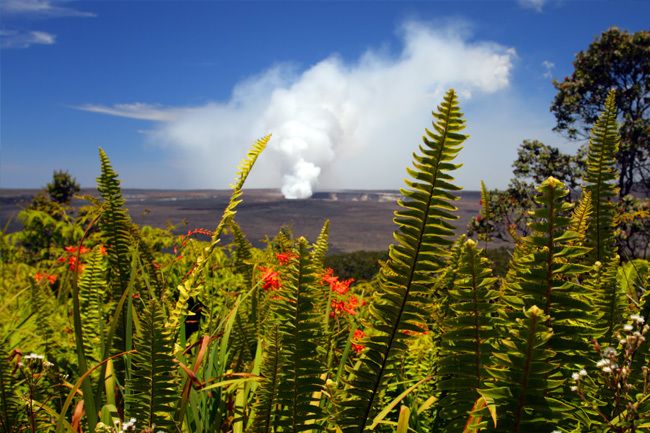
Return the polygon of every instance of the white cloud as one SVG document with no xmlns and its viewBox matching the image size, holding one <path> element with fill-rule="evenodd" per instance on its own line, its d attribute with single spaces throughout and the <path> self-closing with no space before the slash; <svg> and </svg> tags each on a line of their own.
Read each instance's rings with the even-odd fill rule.
<svg viewBox="0 0 650 433">
<path fill-rule="evenodd" d="M 545 4 L 547 0 L 518 0 L 518 2 L 522 7 L 535 10 L 537 12 L 542 12 Z"/>
<path fill-rule="evenodd" d="M 109 107 L 100 105 L 90 104 L 85 104 L 71 107 L 85 111 L 122 117 L 144 120 L 167 122 L 173 121 L 177 119 L 181 109 L 173 109 L 165 108 L 160 106 L 143 103 L 131 103 L 127 104 L 117 104 Z"/>
<path fill-rule="evenodd" d="M 477 133 L 476 141 L 496 137 L 508 128 L 503 140 L 494 139 L 495 150 L 478 153 L 484 157 L 466 159 L 475 169 L 464 170 L 469 184 L 478 186 L 479 175 L 495 169 L 506 178 L 517 144 L 525 137 L 519 130 L 529 125 L 515 123 L 510 116 L 522 115 L 527 106 L 512 104 L 509 112 L 495 110 L 490 98 L 509 88 L 511 71 L 516 57 L 514 50 L 494 43 L 470 41 L 467 35 L 451 27 L 436 29 L 421 23 L 409 22 L 402 27 L 403 48 L 397 56 L 391 56 L 384 51 L 368 50 L 356 62 L 346 62 L 335 56 L 330 56 L 300 72 L 287 65 L 276 66 L 239 84 L 228 101 L 211 103 L 191 108 L 164 108 L 140 103 L 111 106 L 89 105 L 78 107 L 90 111 L 157 121 L 148 135 L 150 141 L 174 152 L 174 159 L 188 176 L 188 187 L 225 187 L 232 179 L 237 162 L 245 153 L 252 140 L 269 132 L 274 133 L 269 148 L 261 157 L 248 186 L 269 187 L 281 185 L 286 197 L 308 197 L 314 188 L 399 188 L 412 151 L 416 148 L 424 127 L 431 124 L 431 110 L 440 100 L 446 89 L 454 86 L 460 95 L 463 109 L 469 108 L 468 117 L 473 113 L 482 113 L 483 117 L 470 123 L 469 134 Z M 495 165 L 488 160 L 497 156 L 500 162 Z"/>
<path fill-rule="evenodd" d="M 56 41 L 56 36 L 47 32 L 39 31 L 30 31 L 22 32 L 10 30 L 0 30 L 0 46 L 3 48 L 26 48 L 32 45 L 53 45 Z"/>
<path fill-rule="evenodd" d="M 543 77 L 548 79 L 552 78 L 552 71 L 555 67 L 554 63 L 547 60 L 542 61 L 542 65 L 544 69 Z"/>
<path fill-rule="evenodd" d="M 64 6 L 65 1 L 35 0 L 4 0 L 0 6 L 0 11 L 5 15 L 24 15 L 40 17 L 94 17 L 95 13 L 80 11 Z"/>
</svg>

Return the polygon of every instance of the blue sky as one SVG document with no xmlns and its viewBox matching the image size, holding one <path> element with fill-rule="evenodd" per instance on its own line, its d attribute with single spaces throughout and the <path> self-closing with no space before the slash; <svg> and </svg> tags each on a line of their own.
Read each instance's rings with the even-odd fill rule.
<svg viewBox="0 0 650 433">
<path fill-rule="evenodd" d="M 287 197 L 305 197 L 314 189 L 363 188 L 399 188 L 408 161 L 444 90 L 452 85 L 458 90 L 471 137 L 462 154 L 458 181 L 468 189 L 477 189 L 481 178 L 491 187 L 506 186 L 519 142 L 532 137 L 569 151 L 575 146 L 551 131 L 554 117 L 548 111 L 555 91 L 550 80 L 571 74 L 574 54 L 586 48 L 599 33 L 614 25 L 629 31 L 647 30 L 650 1 L 419 1 L 415 2 L 251 1 L 98 1 L 2 0 L 1 34 L 0 188 L 39 187 L 48 181 L 54 169 L 67 169 L 85 186 L 92 186 L 99 171 L 97 147 L 105 148 L 126 187 L 163 188 L 226 188 L 233 177 L 236 164 L 256 136 L 274 133 L 268 150 L 259 161 L 249 186 L 281 188 Z"/>
</svg>

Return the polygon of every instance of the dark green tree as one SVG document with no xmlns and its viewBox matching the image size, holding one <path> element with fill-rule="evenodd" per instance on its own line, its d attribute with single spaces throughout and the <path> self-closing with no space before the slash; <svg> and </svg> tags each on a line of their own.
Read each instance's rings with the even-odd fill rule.
<svg viewBox="0 0 650 433">
<path fill-rule="evenodd" d="M 641 188 L 647 193 L 650 189 L 650 115 L 650 96 L 649 92 L 650 76 L 650 31 L 642 31 L 631 33 L 612 27 L 597 37 L 589 47 L 576 55 L 573 74 L 561 81 L 554 81 L 554 85 L 558 91 L 550 109 L 556 118 L 557 124 L 554 130 L 565 133 L 571 139 L 585 139 L 604 104 L 610 88 L 616 89 L 616 105 L 619 111 L 621 142 L 616 164 L 620 170 L 618 184 L 620 198 L 630 193 L 634 187 Z"/>
<path fill-rule="evenodd" d="M 73 196 L 80 191 L 80 187 L 75 178 L 70 175 L 68 171 L 62 170 L 55 170 L 53 174 L 53 178 L 51 182 L 47 184 L 46 188 L 50 198 L 53 201 L 65 205 L 69 204 Z"/>
</svg>

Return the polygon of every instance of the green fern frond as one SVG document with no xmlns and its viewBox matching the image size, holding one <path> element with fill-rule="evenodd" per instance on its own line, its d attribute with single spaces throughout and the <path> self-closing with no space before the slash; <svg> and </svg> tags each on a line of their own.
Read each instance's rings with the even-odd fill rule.
<svg viewBox="0 0 650 433">
<path fill-rule="evenodd" d="M 270 134 L 256 141 L 249 151 L 244 159 L 240 163 L 235 182 L 231 185 L 233 192 L 219 223 L 213 234 L 211 248 L 213 248 L 219 240 L 223 231 L 229 220 L 233 218 L 236 212 L 236 208 L 242 200 L 241 198 L 243 185 L 259 155 L 262 153 L 271 137 Z"/>
<path fill-rule="evenodd" d="M 496 336 L 493 314 L 497 312 L 497 293 L 492 290 L 497 279 L 492 277 L 488 259 L 483 256 L 473 240 L 467 240 L 463 251 L 461 263 L 455 285 L 449 292 L 450 315 L 443 322 L 444 332 L 441 343 L 438 376 L 438 388 L 441 394 L 439 404 L 439 423 L 444 426 L 441 431 L 457 432 L 462 431 L 473 404 L 479 396 L 477 390 L 485 386 L 487 374 L 486 367 L 489 363 L 492 352 L 492 343 Z"/>
<path fill-rule="evenodd" d="M 578 235 L 575 243 L 580 245 L 584 242 L 588 229 L 593 207 L 592 206 L 592 201 L 591 192 L 584 190 L 582 195 L 572 214 L 568 229 Z"/>
<path fill-rule="evenodd" d="M 197 296 L 202 291 L 202 285 L 198 283 L 199 277 L 202 273 L 206 264 L 208 263 L 208 259 L 220 241 L 221 236 L 225 228 L 235 215 L 237 206 L 242 200 L 242 187 L 254 164 L 257 159 L 266 146 L 272 136 L 268 135 L 258 140 L 252 146 L 247 155 L 240 164 L 238 172 L 230 199 L 214 232 L 209 246 L 204 249 L 203 253 L 198 256 L 192 269 L 183 283 L 178 286 L 178 298 L 168 317 L 167 328 L 171 330 L 177 330 L 181 317 L 187 314 L 187 303 L 189 299 Z"/>
<path fill-rule="evenodd" d="M 252 258 L 252 251 L 253 247 L 251 243 L 249 242 L 241 228 L 234 219 L 230 219 L 229 225 L 234 239 L 234 242 L 237 248 L 235 252 L 234 261 L 234 265 L 237 273 L 241 274 L 244 278 L 245 287 L 251 287 L 253 269 L 253 265 L 249 262 Z"/>
<path fill-rule="evenodd" d="M 101 361 L 101 355 L 98 351 L 102 346 L 101 342 L 104 334 L 104 307 L 107 296 L 107 286 L 105 278 L 106 269 L 103 256 L 100 250 L 96 249 L 92 254 L 88 260 L 84 271 L 79 282 L 79 296 L 84 348 L 84 353 L 87 359 L 91 359 L 96 362 Z"/>
<path fill-rule="evenodd" d="M 595 329 L 602 331 L 598 337 L 602 337 L 606 343 L 613 343 L 617 331 L 621 329 L 628 313 L 629 315 L 629 303 L 625 293 L 619 285 L 617 279 L 617 275 L 619 259 L 618 254 L 604 263 L 596 262 L 590 274 L 585 281 L 585 286 L 587 289 L 587 297 L 592 305 L 593 313 L 590 321 Z"/>
<path fill-rule="evenodd" d="M 615 91 L 611 90 L 606 100 L 605 107 L 591 131 L 587 159 L 586 172 L 584 178 L 584 189 L 591 192 L 593 213 L 591 222 L 588 231 L 588 245 L 593 248 L 591 255 L 594 260 L 603 262 L 616 254 L 614 230 L 614 223 L 615 205 L 613 201 L 618 192 L 616 185 L 618 174 L 616 167 L 616 156 L 621 138 L 618 133 L 617 112 L 615 101 Z"/>
<path fill-rule="evenodd" d="M 330 221 L 326 220 L 324 223 L 315 243 L 314 242 L 312 256 L 314 265 L 320 268 L 324 268 L 325 259 L 328 251 L 329 235 L 329 231 Z"/>
<path fill-rule="evenodd" d="M 421 154 L 413 154 L 413 168 L 406 169 L 412 179 L 405 181 L 408 188 L 401 190 L 404 199 L 398 202 L 400 209 L 396 212 L 394 220 L 399 229 L 394 235 L 397 243 L 390 247 L 389 260 L 380 272 L 379 300 L 369 308 L 375 323 L 372 336 L 368 338 L 367 347 L 357 367 L 353 370 L 346 390 L 348 398 L 341 403 L 343 409 L 338 424 L 344 432 L 363 432 L 367 430 L 378 410 L 383 385 L 394 368 L 393 361 L 397 355 L 406 349 L 406 339 L 410 338 L 408 331 L 421 332 L 417 324 L 426 323 L 427 312 L 424 305 L 429 304 L 435 276 L 444 265 L 455 228 L 448 222 L 457 218 L 452 212 L 457 209 L 450 203 L 458 198 L 453 193 L 461 189 L 452 184 L 453 178 L 449 173 L 460 166 L 452 163 L 467 136 L 460 132 L 466 127 L 457 102 L 456 92 L 449 90 L 434 116 L 433 131 L 427 130 L 419 149 Z"/>
<path fill-rule="evenodd" d="M 512 306 L 515 312 L 521 309 L 522 305 L 527 309 L 535 305 L 540 307 L 549 318 L 549 322 L 554 334 L 549 347 L 558 353 L 564 367 L 571 370 L 576 362 L 584 362 L 579 354 L 580 350 L 588 350 L 587 343 L 593 336 L 586 323 L 587 316 L 590 306 L 584 296 L 585 289 L 577 283 L 585 273 L 589 271 L 589 267 L 579 263 L 590 249 L 572 244 L 579 237 L 577 233 L 567 230 L 570 220 L 567 214 L 571 206 L 563 200 L 569 190 L 557 179 L 550 177 L 538 187 L 539 194 L 535 199 L 538 206 L 533 213 L 532 232 L 528 239 L 530 254 L 521 258 L 517 264 L 515 280 L 507 285 L 506 299 L 513 302 Z"/>
<path fill-rule="evenodd" d="M 486 219 L 491 219 L 489 204 L 489 193 L 487 189 L 483 180 L 482 179 L 480 183 L 481 205 L 481 210 L 482 216 Z"/>
<path fill-rule="evenodd" d="M 255 396 L 256 400 L 253 411 L 254 411 L 249 433 L 272 433 L 275 423 L 275 410 L 282 366 L 282 359 L 280 355 L 281 340 L 277 325 L 271 331 L 266 342 L 266 348 L 264 357 L 261 368 L 261 372 L 262 380 L 257 389 Z"/>
<path fill-rule="evenodd" d="M 326 370 L 318 353 L 322 331 L 321 313 L 315 307 L 323 293 L 317 278 L 306 239 L 300 238 L 297 242 L 295 257 L 288 265 L 288 272 L 279 291 L 276 305 L 274 309 L 279 321 L 279 329 L 282 341 L 281 351 L 282 365 L 277 401 L 281 409 L 278 414 L 282 431 L 298 432 L 309 429 L 317 430 L 322 428 L 316 421 L 324 416 L 314 395 L 323 391 L 324 383 L 320 376 Z"/>
<path fill-rule="evenodd" d="M 523 315 L 510 325 L 509 335 L 501 340 L 502 352 L 495 354 L 495 364 L 487 369 L 493 377 L 491 386 L 480 391 L 482 395 L 492 398 L 497 405 L 497 426 L 493 431 L 507 433 L 547 433 L 555 428 L 557 417 L 554 410 L 554 405 L 547 399 L 558 395 L 561 390 L 562 381 L 558 374 L 558 364 L 554 360 L 554 353 L 548 347 L 553 334 L 547 325 L 549 318 L 540 307 L 532 306 Z"/>
<path fill-rule="evenodd" d="M 161 307 L 156 300 L 151 300 L 139 318 L 140 328 L 134 339 L 134 347 L 136 351 L 132 356 L 131 377 L 127 378 L 125 393 L 125 410 L 126 418 L 132 417 L 138 419 L 138 428 L 163 429 L 163 431 L 176 431 L 176 427 L 173 421 L 174 403 L 179 393 L 175 379 L 176 366 L 173 361 L 172 351 L 174 346 L 170 335 L 164 326 L 165 320 Z"/>
<path fill-rule="evenodd" d="M 7 350 L 6 341 L 0 341 L 0 371 L 0 432 L 5 433 L 17 433 L 23 430 L 18 421 L 21 416 L 21 412 L 24 406 L 16 392 L 17 388 L 17 382 L 13 374 L 14 366 L 11 361 L 11 356 Z"/>
<path fill-rule="evenodd" d="M 103 200 L 103 208 L 99 222 L 102 237 L 107 253 L 109 264 L 109 272 L 108 279 L 112 289 L 112 296 L 115 301 L 119 300 L 129 283 L 131 268 L 130 246 L 131 240 L 131 221 L 125 206 L 125 202 L 123 198 L 117 173 L 113 169 L 109 159 L 104 150 L 100 148 L 99 153 L 101 164 L 101 175 L 97 179 L 97 188 Z"/>
</svg>

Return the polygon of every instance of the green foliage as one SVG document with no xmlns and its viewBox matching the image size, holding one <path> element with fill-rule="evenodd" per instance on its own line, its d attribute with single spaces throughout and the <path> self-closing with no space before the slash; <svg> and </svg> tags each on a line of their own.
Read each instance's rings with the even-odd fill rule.
<svg viewBox="0 0 650 433">
<path fill-rule="evenodd" d="M 132 368 L 126 382 L 125 408 L 126 418 L 133 417 L 139 420 L 144 427 L 152 429 L 161 428 L 169 431 L 175 427 L 171 416 L 173 412 L 173 404 L 176 400 L 177 394 L 174 373 L 176 369 L 172 356 L 173 342 L 170 334 L 164 325 L 165 318 L 161 308 L 157 301 L 152 300 L 144 309 L 139 321 L 141 328 L 134 338 L 134 347 L 137 351 L 132 355 L 131 362 Z"/>
<path fill-rule="evenodd" d="M 367 281 L 372 279 L 378 272 L 382 263 L 388 259 L 388 255 L 386 251 L 356 251 L 354 252 L 330 255 L 325 257 L 325 266 L 334 270 L 335 274 L 343 278 L 353 278 L 356 280 L 363 280 Z"/>
<path fill-rule="evenodd" d="M 496 279 L 492 277 L 488 261 L 477 248 L 475 241 L 467 240 L 462 250 L 461 261 L 453 287 L 449 290 L 448 301 L 450 312 L 443 320 L 441 332 L 442 338 L 439 358 L 438 385 L 441 396 L 439 404 L 440 423 L 444 425 L 441 431 L 457 432 L 462 431 L 473 404 L 479 397 L 477 390 L 485 386 L 488 374 L 486 368 L 489 364 L 496 333 L 493 316 L 498 310 L 496 302 L 497 294 L 494 290 Z"/>
<path fill-rule="evenodd" d="M 617 93 L 614 102 L 622 114 L 621 147 L 616 157 L 619 172 L 617 181 L 621 198 L 630 193 L 639 182 L 642 190 L 647 191 L 650 187 L 649 168 L 650 144 L 649 138 L 650 123 L 648 97 L 650 78 L 650 67 L 647 60 L 650 56 L 650 31 L 644 30 L 632 34 L 614 27 L 612 27 L 597 37 L 586 50 L 580 52 L 576 55 L 573 74 L 562 81 L 554 81 L 557 93 L 551 109 L 557 120 L 556 130 L 564 132 L 571 138 L 587 136 L 591 128 L 595 123 L 611 89 L 616 89 Z"/>
<path fill-rule="evenodd" d="M 604 110 L 592 129 L 588 152 L 586 173 L 584 181 L 584 187 L 591 195 L 593 214 L 588 231 L 589 235 L 587 245 L 593 248 L 592 254 L 596 261 L 606 261 L 616 253 L 614 247 L 615 240 L 613 227 L 615 206 L 612 200 L 617 195 L 615 183 L 617 174 L 615 166 L 615 158 L 619 143 L 618 128 L 616 117 L 615 92 L 611 91 L 607 99 Z"/>
<path fill-rule="evenodd" d="M 451 90 L 445 96 L 443 102 L 434 114 L 433 132 L 428 130 L 419 149 L 421 153 L 413 155 L 413 168 L 407 170 L 412 179 L 405 181 L 408 188 L 400 190 L 405 199 L 398 202 L 401 209 L 395 213 L 395 221 L 399 228 L 395 235 L 397 243 L 390 247 L 389 260 L 380 272 L 380 298 L 372 307 L 374 334 L 370 337 L 358 367 L 352 371 L 347 393 L 349 397 L 342 403 L 343 409 L 340 420 L 343 432 L 366 431 L 378 410 L 382 388 L 387 375 L 392 375 L 397 354 L 407 349 L 407 336 L 402 331 L 419 331 L 417 324 L 427 321 L 425 307 L 429 299 L 431 278 L 444 264 L 448 246 L 452 244 L 453 227 L 448 221 L 458 218 L 449 212 L 456 209 L 450 202 L 457 199 L 453 193 L 461 188 L 450 183 L 453 179 L 449 172 L 459 167 L 452 162 L 460 150 L 466 136 L 461 133 L 465 125 L 459 109 L 455 92 Z"/>
<path fill-rule="evenodd" d="M 395 217 L 398 231 L 387 256 L 366 252 L 327 258 L 328 221 L 313 244 L 284 228 L 261 249 L 253 247 L 234 220 L 244 181 L 270 136 L 256 142 L 240 167 L 229 204 L 213 230 L 192 229 L 180 237 L 167 230 L 136 226 L 128 216 L 117 175 L 101 150 L 102 173 L 97 182 L 101 196 L 82 212 L 53 215 L 43 210 L 26 210 L 24 231 L 0 237 L 0 432 L 92 431 L 97 432 L 316 432 L 528 432 L 575 431 L 631 433 L 650 428 L 650 390 L 648 385 L 650 293 L 647 289 L 650 265 L 646 260 L 619 261 L 613 236 L 629 229 L 630 219 L 617 217 L 611 207 L 615 125 L 611 101 L 593 134 L 583 197 L 574 207 L 564 184 L 553 177 L 543 181 L 534 195 L 518 183 L 530 206 L 516 208 L 522 219 L 509 221 L 504 233 L 515 242 L 514 248 L 483 250 L 465 236 L 453 239 L 455 187 L 451 172 L 459 167 L 453 162 L 466 136 L 454 91 L 448 92 L 435 115 L 435 121 L 414 159 Z M 496 206 L 515 208 L 510 201 L 522 199 L 489 191 L 482 187 L 483 220 L 493 220 Z M 486 225 L 481 233 L 499 239 L 498 227 Z M 223 245 L 225 229 L 232 233 L 232 243 Z"/>
<path fill-rule="evenodd" d="M 54 202 L 62 204 L 69 204 L 74 195 L 80 191 L 80 187 L 75 178 L 70 175 L 68 171 L 60 170 L 55 170 L 53 174 L 53 178 L 51 182 L 47 184 L 46 189 L 49 195 L 50 199 Z"/>
</svg>

